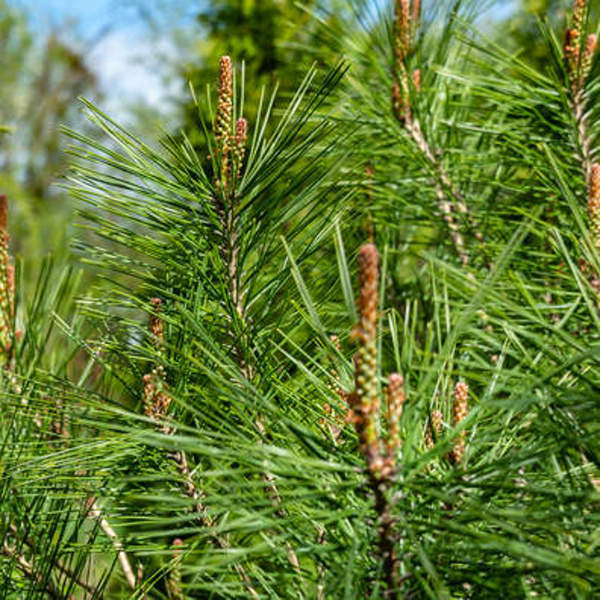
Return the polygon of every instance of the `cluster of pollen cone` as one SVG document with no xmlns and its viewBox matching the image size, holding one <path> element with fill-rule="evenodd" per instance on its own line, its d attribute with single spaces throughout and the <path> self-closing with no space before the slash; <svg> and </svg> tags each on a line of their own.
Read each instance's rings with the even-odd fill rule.
<svg viewBox="0 0 600 600">
<path fill-rule="evenodd" d="M 596 34 L 584 35 L 588 8 L 586 0 L 575 0 L 573 13 L 572 26 L 567 29 L 563 49 L 565 64 L 570 81 L 571 88 L 574 94 L 581 91 L 586 80 L 590 73 L 594 56 L 597 48 L 598 39 Z"/>
<path fill-rule="evenodd" d="M 591 72 L 598 45 L 598 38 L 596 34 L 592 33 L 585 35 L 589 5 L 587 0 L 575 0 L 571 25 L 566 31 L 563 49 L 564 64 L 568 77 L 573 109 L 580 133 L 587 129 L 587 119 L 585 85 Z M 591 234 L 596 247 L 600 252 L 600 163 L 594 162 L 591 158 L 591 143 L 587 135 L 583 134 L 579 142 L 583 154 L 582 159 L 588 191 L 587 204 Z"/>
<path fill-rule="evenodd" d="M 245 149 L 247 141 L 247 120 L 243 117 L 238 118 L 233 129 L 233 68 L 231 58 L 227 56 L 222 56 L 219 65 L 219 77 L 217 110 L 214 129 L 217 157 L 220 163 L 219 173 L 216 179 L 216 185 L 224 192 L 232 188 L 234 179 L 240 176 L 245 153 Z"/>
<path fill-rule="evenodd" d="M 399 120 L 409 120 L 411 109 L 410 105 L 411 85 L 416 93 L 421 89 L 421 73 L 419 69 L 414 70 L 410 74 L 407 65 L 407 60 L 413 48 L 420 17 L 420 0 L 396 0 L 394 22 L 394 81 L 392 89 L 392 102 L 394 113 Z"/>
<path fill-rule="evenodd" d="M 406 398 L 403 375 L 394 372 L 388 376 L 386 392 L 385 428 L 381 422 L 379 395 L 378 391 L 377 334 L 379 270 L 379 254 L 374 243 L 361 246 L 358 256 L 359 294 L 357 301 L 359 312 L 359 320 L 352 332 L 352 339 L 357 343 L 357 351 L 354 358 L 355 376 L 354 390 L 348 394 L 339 394 L 349 407 L 347 421 L 354 425 L 360 442 L 360 449 L 371 477 L 376 480 L 388 479 L 395 473 L 397 454 L 402 444 L 400 422 Z M 453 390 L 452 425 L 456 427 L 467 417 L 469 388 L 465 382 L 459 381 Z M 433 447 L 436 439 L 442 433 L 443 417 L 441 412 L 435 410 L 431 414 L 426 436 L 427 447 Z M 454 465 L 460 463 L 464 458 L 466 431 L 460 431 L 453 443 L 449 458 Z"/>
</svg>

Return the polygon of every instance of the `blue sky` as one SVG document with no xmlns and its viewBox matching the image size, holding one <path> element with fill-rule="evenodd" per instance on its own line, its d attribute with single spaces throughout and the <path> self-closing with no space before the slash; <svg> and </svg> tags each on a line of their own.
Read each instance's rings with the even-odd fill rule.
<svg viewBox="0 0 600 600">
<path fill-rule="evenodd" d="M 103 107 L 116 116 L 126 114 L 128 105 L 141 101 L 149 106 L 160 107 L 164 111 L 166 104 L 180 90 L 165 83 L 168 59 L 175 59 L 177 51 L 172 35 L 172 26 L 185 24 L 193 18 L 190 10 L 198 7 L 200 1 L 176 0 L 8 0 L 9 4 L 22 8 L 27 14 L 33 27 L 42 33 L 55 28 L 86 52 L 86 60 L 99 76 L 102 90 L 106 99 Z M 161 18 L 167 17 L 169 21 L 150 33 L 147 23 L 143 22 L 134 7 L 135 2 L 147 9 L 162 1 Z M 498 0 L 493 12 L 498 15 L 508 12 L 514 0 Z M 98 40 L 90 49 L 90 41 Z"/>
<path fill-rule="evenodd" d="M 43 33 L 55 28 L 84 52 L 86 61 L 99 76 L 100 86 L 104 96 L 103 107 L 114 116 L 122 119 L 128 112 L 129 106 L 140 102 L 148 106 L 165 108 L 169 101 L 178 90 L 164 82 L 168 71 L 165 58 L 174 57 L 176 50 L 167 29 L 150 32 L 148 26 L 141 19 L 131 3 L 121 0 L 8 0 L 11 5 L 23 9 L 27 15 L 33 28 Z M 168 0 L 173 4 L 175 17 L 179 0 Z M 140 4 L 149 6 L 154 0 L 139 0 Z"/>
<path fill-rule="evenodd" d="M 45 28 L 50 25 L 59 26 L 65 23 L 67 19 L 74 18 L 78 20 L 82 33 L 93 34 L 110 21 L 111 9 L 115 9 L 115 0 L 12 0 L 11 4 L 24 8 L 30 16 L 32 24 Z"/>
<path fill-rule="evenodd" d="M 76 23 L 78 34 L 85 36 L 92 36 L 109 24 L 115 28 L 124 28 L 140 24 L 140 11 L 135 7 L 141 7 L 148 12 L 152 12 L 153 7 L 161 6 L 160 16 L 170 18 L 167 27 L 182 22 L 182 19 L 192 16 L 201 3 L 197 0 L 193 1 L 187 0 L 8 0 L 9 4 L 25 9 L 33 24 L 42 28 L 46 28 L 51 25 L 56 26 L 62 25 L 67 21 Z"/>
</svg>

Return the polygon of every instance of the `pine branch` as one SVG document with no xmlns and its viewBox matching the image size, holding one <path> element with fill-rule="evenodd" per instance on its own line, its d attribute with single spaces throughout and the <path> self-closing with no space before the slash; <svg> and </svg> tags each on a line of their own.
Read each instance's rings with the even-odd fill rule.
<svg viewBox="0 0 600 600">
<path fill-rule="evenodd" d="M 156 422 L 156 427 L 159 432 L 174 436 L 176 428 L 164 422 L 169 407 L 172 401 L 165 378 L 166 374 L 162 364 L 156 364 L 151 373 L 144 376 L 144 393 L 143 402 L 147 416 Z M 215 524 L 202 500 L 203 494 L 200 488 L 196 484 L 189 467 L 186 453 L 182 449 L 168 454 L 168 456 L 175 464 L 183 481 L 183 493 L 194 502 L 194 511 L 198 524 L 204 528 L 212 530 Z M 150 323 L 150 337 L 155 350 L 161 359 L 164 355 L 164 324 L 160 313 L 162 309 L 162 301 L 158 298 L 153 298 L 151 302 Z M 259 596 L 244 568 L 240 563 L 236 561 L 234 567 L 251 597 L 257 599 Z M 231 547 L 227 537 L 212 533 L 210 538 L 215 546 L 223 551 Z"/>
<path fill-rule="evenodd" d="M 412 92 L 418 95 L 421 85 L 421 71 L 416 69 L 410 76 L 407 67 L 407 60 L 412 50 L 412 42 L 419 26 L 420 4 L 419 0 L 412 0 L 412 13 L 411 9 L 411 0 L 395 0 L 394 33 L 394 48 L 395 64 L 394 73 L 395 81 L 392 91 L 392 103 L 396 117 L 403 125 L 415 145 L 419 149 L 430 165 L 435 178 L 435 190 L 437 205 L 448 228 L 458 256 L 463 266 L 467 266 L 469 260 L 464 241 L 456 216 L 460 215 L 470 221 L 469 211 L 465 199 L 452 183 L 442 163 L 441 158 L 437 158 L 424 134 L 419 120 L 411 109 L 411 100 Z M 477 231 L 475 235 L 480 242 L 484 239 Z"/>
<path fill-rule="evenodd" d="M 215 123 L 215 132 L 217 155 L 221 165 L 221 175 L 215 186 L 221 197 L 217 203 L 222 209 L 222 238 L 221 252 L 228 276 L 230 300 L 235 312 L 231 317 L 232 321 L 237 317 L 245 331 L 241 335 L 236 335 L 233 342 L 234 354 L 243 377 L 250 382 L 254 378 L 255 366 L 246 355 L 242 343 L 245 336 L 247 318 L 243 301 L 245 291 L 241 286 L 241 276 L 239 272 L 240 230 L 236 192 L 236 183 L 242 172 L 247 136 L 247 122 L 243 117 L 237 120 L 235 134 L 232 134 L 231 113 L 233 104 L 232 69 L 231 59 L 225 55 L 220 62 L 220 80 L 218 105 Z M 273 475 L 265 471 L 263 476 L 268 496 L 278 515 L 284 518 L 285 512 L 281 507 L 281 497 Z M 295 551 L 290 544 L 286 542 L 288 559 L 297 574 L 301 574 L 300 564 Z M 261 414 L 255 421 L 256 429 L 264 440 L 267 432 Z M 230 165 L 230 154 L 233 149 L 233 165 Z"/>
<path fill-rule="evenodd" d="M 359 322 L 351 334 L 357 343 L 358 351 L 355 357 L 355 388 L 349 399 L 351 408 L 350 420 L 354 423 L 360 443 L 360 449 L 366 463 L 369 478 L 368 485 L 375 499 L 375 510 L 378 516 L 378 556 L 382 562 L 387 597 L 399 597 L 399 563 L 395 548 L 397 542 L 396 521 L 392 516 L 393 501 L 388 498 L 395 469 L 395 452 L 400 443 L 398 424 L 404 402 L 403 379 L 399 374 L 390 375 L 390 390 L 388 398 L 388 440 L 383 444 L 378 432 L 379 402 L 377 388 L 377 363 L 376 334 L 377 320 L 379 256 L 374 244 L 366 244 L 359 249 L 359 276 L 360 292 L 358 300 Z M 384 445 L 387 449 L 385 457 L 382 452 Z"/>
<path fill-rule="evenodd" d="M 117 556 L 127 583 L 131 589 L 136 589 L 138 583 L 133 569 L 128 556 L 118 535 L 104 515 L 97 502 L 96 498 L 90 497 L 88 501 L 88 508 L 90 517 L 98 521 L 101 529 L 110 540 L 117 552 Z"/>
</svg>

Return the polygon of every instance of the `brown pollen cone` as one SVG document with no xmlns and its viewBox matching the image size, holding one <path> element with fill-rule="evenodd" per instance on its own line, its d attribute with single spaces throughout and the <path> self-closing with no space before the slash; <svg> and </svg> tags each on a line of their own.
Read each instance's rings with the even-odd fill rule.
<svg viewBox="0 0 600 600">
<path fill-rule="evenodd" d="M 581 63 L 581 79 L 583 84 L 589 75 L 592 67 L 594 56 L 596 52 L 598 43 L 598 39 L 596 34 L 591 34 L 587 37 L 585 46 Z"/>
<path fill-rule="evenodd" d="M 563 52 L 567 70 L 572 81 L 577 71 L 579 60 L 580 49 L 579 47 L 580 35 L 579 31 L 573 28 L 571 28 L 566 30 Z"/>
<path fill-rule="evenodd" d="M 420 18 L 420 0 L 413 0 L 412 16 L 413 30 L 413 34 L 414 32 L 418 26 Z"/>
<path fill-rule="evenodd" d="M 393 46 L 394 54 L 394 83 L 392 89 L 392 105 L 395 116 L 400 120 L 407 120 L 410 116 L 410 76 L 407 70 L 406 60 L 409 54 L 411 46 L 411 5 L 410 0 L 396 0 L 394 10 Z"/>
<path fill-rule="evenodd" d="M 355 359 L 355 389 L 350 398 L 351 408 L 354 414 L 354 422 L 361 444 L 361 450 L 366 460 L 369 469 L 373 475 L 378 475 L 383 465 L 376 426 L 378 405 L 377 386 L 377 366 L 376 327 L 377 319 L 379 254 L 374 244 L 367 244 L 360 247 L 358 259 L 360 291 L 357 304 L 360 316 L 359 322 L 351 334 L 357 343 L 358 349 Z"/>
<path fill-rule="evenodd" d="M 168 391 L 164 366 L 158 363 L 150 372 L 145 374 L 142 379 L 143 383 L 143 397 L 144 411 L 146 416 L 154 420 L 159 420 L 165 417 L 171 401 L 171 397 Z M 162 307 L 162 301 L 158 298 L 152 298 L 150 302 L 151 308 L 149 327 L 150 338 L 153 345 L 160 354 L 162 354 L 164 343 L 164 324 L 160 314 Z"/>
<path fill-rule="evenodd" d="M 469 389 L 467 384 L 463 382 L 459 382 L 455 385 L 453 397 L 453 424 L 455 427 L 466 418 L 468 411 L 468 393 Z M 455 440 L 452 452 L 453 461 L 456 464 L 460 462 L 465 454 L 466 442 L 465 443 L 466 432 L 463 430 Z"/>
<path fill-rule="evenodd" d="M 393 39 L 396 63 L 396 67 L 407 58 L 410 46 L 410 27 L 411 23 L 410 8 L 410 0 L 395 0 L 394 13 L 394 24 Z"/>
<path fill-rule="evenodd" d="M 233 96 L 233 70 L 231 58 L 228 56 L 222 56 L 220 60 L 219 69 L 219 80 L 217 109 L 214 132 L 215 132 L 217 151 L 221 164 L 220 180 L 219 184 L 226 186 L 229 167 L 230 141 L 232 130 Z"/>
<path fill-rule="evenodd" d="M 404 388 L 404 379 L 402 375 L 398 373 L 393 373 L 388 377 L 387 400 L 387 414 L 388 434 L 386 446 L 387 453 L 386 462 L 386 466 L 393 471 L 395 464 L 395 456 L 396 450 L 401 446 L 400 431 L 400 419 L 403 411 L 403 407 L 406 400 L 406 396 Z"/>
<path fill-rule="evenodd" d="M 416 68 L 413 72 L 413 83 L 414 87 L 417 92 L 421 90 L 421 70 Z"/>
<path fill-rule="evenodd" d="M 588 213 L 590 220 L 590 226 L 596 247 L 600 252 L 600 164 L 594 163 L 591 169 L 591 174 L 588 199 Z"/>
<path fill-rule="evenodd" d="M 162 299 L 155 297 L 150 300 L 151 310 L 149 328 L 153 341 L 157 348 L 162 347 L 164 340 L 164 326 L 163 321 L 159 314 L 162 308 Z"/>
<path fill-rule="evenodd" d="M 240 177 L 241 175 L 246 148 L 247 140 L 247 130 L 248 126 L 246 118 L 240 117 L 236 122 L 236 131 L 234 139 L 234 152 L 235 168 L 237 172 L 237 176 Z"/>
<path fill-rule="evenodd" d="M 428 426 L 426 432 L 426 445 L 428 449 L 433 449 L 435 442 L 441 434 L 443 425 L 443 415 L 441 411 L 437 410 L 433 410 L 430 414 L 430 418 Z"/>
<path fill-rule="evenodd" d="M 582 56 L 582 39 L 585 33 L 585 24 L 588 6 L 588 0 L 574 0 L 572 27 L 567 30 L 565 40 L 563 51 L 567 68 L 571 82 L 572 91 L 576 94 L 581 90 L 590 71 L 593 57 L 596 47 L 597 40 L 595 34 L 586 38 Z"/>
</svg>

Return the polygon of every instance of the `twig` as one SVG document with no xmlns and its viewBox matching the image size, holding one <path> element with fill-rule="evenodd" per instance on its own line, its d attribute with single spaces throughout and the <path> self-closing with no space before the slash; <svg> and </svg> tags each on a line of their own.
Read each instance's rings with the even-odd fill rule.
<svg viewBox="0 0 600 600">
<path fill-rule="evenodd" d="M 379 556 L 383 558 L 383 576 L 386 586 L 386 597 L 391 598 L 397 594 L 399 585 L 398 575 L 399 571 L 399 560 L 396 554 L 395 548 L 398 536 L 396 530 L 397 520 L 393 518 L 391 513 L 392 505 L 388 499 L 388 481 L 377 480 L 370 478 L 370 485 L 375 497 L 375 510 L 378 516 L 378 539 L 377 543 Z"/>
<path fill-rule="evenodd" d="M 165 424 L 163 420 L 172 401 L 165 378 L 165 371 L 163 365 L 156 365 L 152 372 L 144 376 L 144 394 L 143 401 L 146 415 L 154 421 L 157 430 L 168 435 L 173 435 L 177 432 L 175 427 Z M 182 490 L 184 494 L 194 502 L 194 510 L 196 521 L 205 528 L 210 529 L 214 528 L 214 523 L 202 501 L 203 494 L 194 481 L 188 462 L 186 453 L 182 449 L 168 454 L 168 456 L 174 463 L 183 480 Z M 152 341 L 160 356 L 164 350 L 164 326 L 160 313 L 162 302 L 159 298 L 153 298 L 151 302 L 150 331 Z M 236 561 L 234 567 L 251 597 L 258 600 L 259 596 L 244 568 Z M 220 549 L 230 548 L 229 539 L 212 532 L 210 539 Z"/>
<path fill-rule="evenodd" d="M 29 579 L 31 579 L 38 587 L 43 588 L 43 591 L 53 598 L 60 600 L 64 600 L 64 595 L 60 593 L 50 581 L 48 581 L 44 584 L 40 575 L 36 573 L 32 563 L 29 562 L 24 555 L 18 553 L 15 549 L 10 547 L 6 541 L 4 541 L 2 547 L 2 554 L 14 560 L 18 569 Z"/>
<path fill-rule="evenodd" d="M 89 505 L 89 513 L 91 517 L 98 520 L 100 527 L 106 535 L 112 542 L 117 552 L 118 559 L 122 570 L 128 584 L 131 589 L 135 589 L 137 585 L 137 580 L 127 554 L 124 549 L 123 545 L 117 534 L 103 514 L 94 497 L 90 497 L 88 501 Z"/>
<path fill-rule="evenodd" d="M 80 587 L 89 593 L 92 594 L 96 593 L 95 587 L 87 583 L 76 577 L 74 572 L 60 561 L 57 558 L 54 562 L 54 567 L 63 574 L 70 578 L 72 580 Z M 35 544 L 30 538 L 26 537 L 21 540 L 32 552 L 35 552 Z M 11 533 L 15 538 L 19 539 L 19 532 L 17 527 L 11 522 L 8 527 Z"/>
<path fill-rule="evenodd" d="M 467 266 L 469 259 L 465 249 L 464 239 L 456 219 L 458 212 L 466 217 L 469 213 L 466 203 L 460 194 L 453 186 L 443 166 L 436 159 L 423 133 L 418 119 L 411 114 L 406 117 L 405 127 L 416 145 L 423 153 L 431 165 L 437 179 L 435 183 L 435 193 L 437 200 L 437 205 L 448 228 L 457 253 L 462 264 Z M 481 234 L 475 233 L 478 240 L 482 239 Z M 449 196 L 453 197 L 454 201 L 450 200 Z"/>
</svg>

